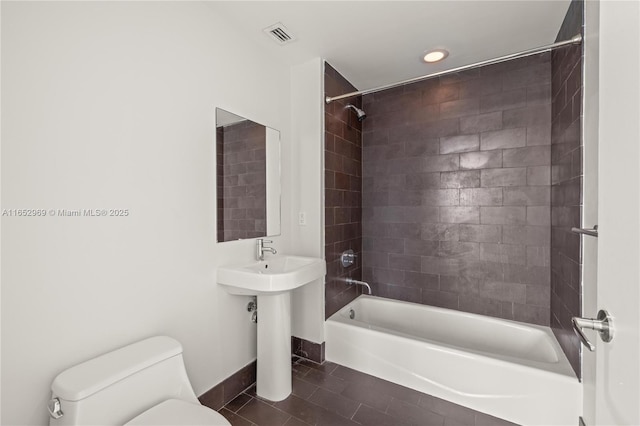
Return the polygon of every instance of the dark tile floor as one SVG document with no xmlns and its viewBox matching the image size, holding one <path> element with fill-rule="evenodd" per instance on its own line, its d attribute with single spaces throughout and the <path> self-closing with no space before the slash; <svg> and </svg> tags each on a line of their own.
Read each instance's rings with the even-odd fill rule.
<svg viewBox="0 0 640 426">
<path fill-rule="evenodd" d="M 304 426 L 313 425 L 340 426 L 344 425 L 359 426 L 402 426 L 406 425 L 423 426 L 437 425 L 442 426 L 505 426 L 514 424 L 381 379 L 329 362 L 320 365 L 302 358 L 293 357 L 292 361 L 293 383 L 293 394 L 281 402 L 273 402 L 261 399 L 255 393 L 255 384 L 218 411 L 228 419 L 233 426 Z"/>
</svg>

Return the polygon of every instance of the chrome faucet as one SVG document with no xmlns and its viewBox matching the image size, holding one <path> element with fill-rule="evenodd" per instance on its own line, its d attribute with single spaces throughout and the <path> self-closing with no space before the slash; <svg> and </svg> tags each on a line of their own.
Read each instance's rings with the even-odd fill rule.
<svg viewBox="0 0 640 426">
<path fill-rule="evenodd" d="M 366 282 L 357 280 L 347 277 L 345 281 L 348 285 L 361 285 L 367 288 L 369 296 L 370 295 L 372 295 L 372 291 L 370 285 L 367 283 Z"/>
<path fill-rule="evenodd" d="M 256 241 L 256 260 L 260 261 L 264 260 L 264 254 L 265 252 L 269 252 L 273 254 L 277 253 L 276 249 L 272 247 L 266 247 L 265 248 L 264 243 L 272 243 L 274 242 L 270 240 L 258 239 Z"/>
</svg>

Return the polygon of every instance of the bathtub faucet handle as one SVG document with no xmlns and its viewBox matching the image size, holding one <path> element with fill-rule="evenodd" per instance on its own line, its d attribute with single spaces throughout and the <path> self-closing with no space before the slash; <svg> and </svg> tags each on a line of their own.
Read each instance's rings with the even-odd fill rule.
<svg viewBox="0 0 640 426">
<path fill-rule="evenodd" d="M 354 265 L 357 256 L 352 249 L 349 249 L 344 251 L 341 255 L 340 259 L 342 267 L 346 268 L 351 266 Z"/>
</svg>

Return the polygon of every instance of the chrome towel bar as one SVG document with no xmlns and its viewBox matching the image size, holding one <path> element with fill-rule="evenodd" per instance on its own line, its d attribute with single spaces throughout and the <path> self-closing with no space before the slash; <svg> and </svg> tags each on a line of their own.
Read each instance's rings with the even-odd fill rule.
<svg viewBox="0 0 640 426">
<path fill-rule="evenodd" d="M 575 233 L 580 234 L 596 237 L 598 237 L 598 225 L 595 225 L 592 229 L 586 228 L 578 228 L 574 227 L 570 230 Z"/>
</svg>

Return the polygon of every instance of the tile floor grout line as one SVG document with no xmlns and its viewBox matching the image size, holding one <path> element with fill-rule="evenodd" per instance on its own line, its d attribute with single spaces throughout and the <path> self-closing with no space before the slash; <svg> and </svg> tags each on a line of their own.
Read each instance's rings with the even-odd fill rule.
<svg viewBox="0 0 640 426">
<path fill-rule="evenodd" d="M 351 420 L 356 421 L 353 419 L 361 407 L 362 407 L 363 403 L 359 403 L 358 407 L 357 408 L 353 414 L 350 419 Z"/>
<path fill-rule="evenodd" d="M 303 399 L 310 402 L 313 402 L 310 399 L 317 393 L 320 388 L 319 386 L 316 386 L 316 388 L 307 398 Z"/>
<path fill-rule="evenodd" d="M 244 393 L 241 393 L 248 396 L 249 396 L 249 398 L 242 406 L 238 408 L 235 412 L 236 413 L 250 402 L 253 398 L 252 396 L 251 398 L 251 396 Z"/>
<path fill-rule="evenodd" d="M 388 413 L 389 407 L 390 407 L 392 402 L 395 398 L 395 397 L 390 395 L 389 402 L 388 402 L 386 407 L 384 413 L 390 415 L 389 411 Z"/>
<path fill-rule="evenodd" d="M 386 403 L 385 406 L 383 413 L 385 413 L 386 414 L 389 408 L 390 404 L 390 400 L 389 398 L 389 402 Z"/>
<path fill-rule="evenodd" d="M 305 399 L 299 398 L 302 399 L 304 401 L 308 402 L 308 403 L 317 407 L 323 410 L 336 415 L 342 418 L 347 419 L 349 419 L 346 417 L 341 415 L 334 411 L 330 410 L 330 409 L 315 403 L 315 402 L 308 400 L 310 399 Z M 314 393 L 320 388 L 318 387 Z M 340 394 L 335 394 L 338 395 Z"/>
<path fill-rule="evenodd" d="M 351 401 L 355 402 L 359 404 L 353 415 L 350 417 L 346 417 L 324 406 L 318 404 L 314 402 L 309 399 L 305 399 L 298 397 L 302 400 L 307 402 L 325 411 L 336 415 L 344 419 L 351 420 L 355 415 L 360 407 L 363 403 L 359 401 L 346 397 L 340 394 L 324 388 L 322 388 L 324 390 L 335 395 Z M 318 391 L 321 387 L 317 386 L 314 392 L 309 398 Z"/>
<path fill-rule="evenodd" d="M 236 415 L 242 419 L 246 421 L 252 425 L 257 425 L 250 420 L 244 417 L 236 412 L 232 412 L 232 413 Z M 227 410 L 229 411 L 231 412 L 231 410 Z"/>
<path fill-rule="evenodd" d="M 295 418 L 302 421 L 302 420 L 295 416 L 274 406 L 271 407 L 276 408 L 274 409 L 278 410 L 285 414 L 289 415 L 289 417 L 283 424 L 283 425 L 287 423 L 291 418 Z M 303 423 L 307 423 L 305 422 L 303 421 Z M 267 426 L 269 425 L 264 425 Z"/>
</svg>

